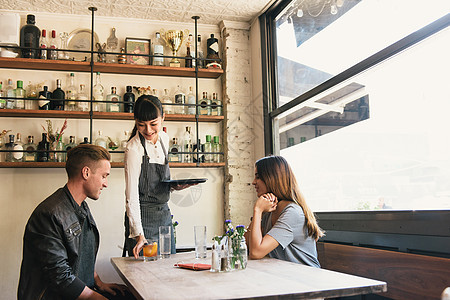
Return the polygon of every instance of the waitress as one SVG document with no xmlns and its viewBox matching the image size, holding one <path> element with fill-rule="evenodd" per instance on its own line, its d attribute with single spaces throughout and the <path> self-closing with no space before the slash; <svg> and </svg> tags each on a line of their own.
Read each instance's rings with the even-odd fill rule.
<svg viewBox="0 0 450 300">
<path fill-rule="evenodd" d="M 170 196 L 170 186 L 161 181 L 170 179 L 170 173 L 168 161 L 169 138 L 167 134 L 161 130 L 164 117 L 161 103 L 157 97 L 149 95 L 143 95 L 138 98 L 135 104 L 134 114 L 135 124 L 125 152 L 126 212 L 125 219 L 125 245 L 123 255 L 124 257 L 127 251 L 129 256 L 133 255 L 137 258 L 145 243 L 158 240 L 159 226 L 171 226 L 171 254 L 176 253 L 171 214 L 168 204 Z M 179 190 L 187 187 L 187 185 L 180 185 L 173 188 Z"/>
</svg>

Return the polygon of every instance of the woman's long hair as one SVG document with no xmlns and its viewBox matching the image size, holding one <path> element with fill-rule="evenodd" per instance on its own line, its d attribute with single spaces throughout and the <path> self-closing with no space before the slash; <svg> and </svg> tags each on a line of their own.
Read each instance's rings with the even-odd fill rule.
<svg viewBox="0 0 450 300">
<path fill-rule="evenodd" d="M 325 234 L 318 225 L 314 214 L 308 206 L 299 189 L 299 187 L 294 174 L 287 161 L 282 156 L 268 156 L 258 160 L 255 164 L 258 176 L 265 184 L 269 192 L 273 193 L 279 200 L 290 200 L 298 204 L 303 210 L 306 220 L 306 226 L 308 231 L 308 235 L 317 240 Z"/>
<path fill-rule="evenodd" d="M 156 119 L 158 117 L 163 118 L 164 114 L 161 102 L 156 96 L 150 95 L 142 95 L 136 100 L 134 107 L 134 119 L 140 121 L 148 121 Z M 129 141 L 136 134 L 137 130 L 136 124 L 134 127 L 130 136 Z"/>
</svg>

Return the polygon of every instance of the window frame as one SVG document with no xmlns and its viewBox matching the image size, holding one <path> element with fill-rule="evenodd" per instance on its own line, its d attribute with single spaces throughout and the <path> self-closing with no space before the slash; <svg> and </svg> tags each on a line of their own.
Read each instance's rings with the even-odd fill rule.
<svg viewBox="0 0 450 300">
<path fill-rule="evenodd" d="M 421 254 L 450 258 L 450 210 L 412 211 L 386 211 L 320 212 L 316 213 L 320 226 L 329 233 L 321 239 L 322 241 Z M 277 0 L 260 18 L 262 72 L 265 154 L 269 155 L 274 154 L 278 137 L 273 132 L 274 119 L 281 114 L 309 99 L 348 79 L 361 73 L 407 49 L 423 40 L 444 29 L 450 25 L 450 13 L 388 46 L 297 97 L 278 108 L 277 78 L 276 26 L 275 19 L 292 1 L 288 0 Z M 383 225 L 380 230 L 381 219 Z"/>
</svg>

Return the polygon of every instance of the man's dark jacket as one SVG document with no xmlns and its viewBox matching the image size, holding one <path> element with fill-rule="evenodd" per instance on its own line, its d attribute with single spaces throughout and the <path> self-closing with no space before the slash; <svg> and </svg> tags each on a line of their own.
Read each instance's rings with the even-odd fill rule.
<svg viewBox="0 0 450 300">
<path fill-rule="evenodd" d="M 85 213 L 73 199 L 67 187 L 63 186 L 37 206 L 29 219 L 25 229 L 23 244 L 23 254 L 18 291 L 18 300 L 25 300 L 76 299 L 87 285 L 76 276 L 79 264 L 80 242 L 82 230 L 80 220 L 85 220 L 87 211 L 87 217 L 94 231 L 97 253 L 99 242 L 99 234 L 93 218 L 86 202 L 81 203 Z"/>
</svg>

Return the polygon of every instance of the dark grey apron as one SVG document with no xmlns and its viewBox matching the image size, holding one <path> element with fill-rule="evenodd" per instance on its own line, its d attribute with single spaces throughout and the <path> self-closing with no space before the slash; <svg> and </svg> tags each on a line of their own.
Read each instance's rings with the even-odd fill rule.
<svg viewBox="0 0 450 300">
<path fill-rule="evenodd" d="M 170 178 L 170 171 L 168 161 L 168 156 L 165 147 L 159 138 L 160 142 L 165 158 L 165 164 L 149 163 L 149 157 L 145 145 L 145 139 L 139 132 L 138 134 L 142 145 L 144 149 L 144 156 L 142 157 L 141 170 L 139 178 L 139 198 L 142 224 L 145 238 L 149 241 L 158 241 L 159 235 L 159 226 L 171 226 L 172 239 L 171 244 L 171 253 L 175 255 L 176 251 L 175 241 L 173 231 L 171 213 L 167 203 L 170 197 L 170 185 L 161 182 Z M 133 256 L 133 252 L 136 242 L 134 238 L 128 238 L 129 234 L 129 219 L 125 212 L 125 243 L 123 256 L 125 256 L 127 250 L 129 256 Z M 159 246 L 158 253 L 159 255 Z"/>
</svg>

